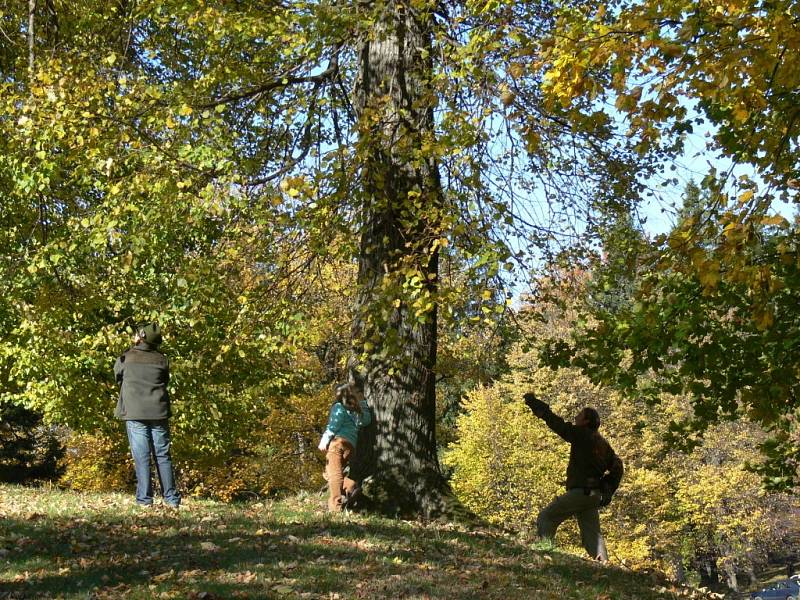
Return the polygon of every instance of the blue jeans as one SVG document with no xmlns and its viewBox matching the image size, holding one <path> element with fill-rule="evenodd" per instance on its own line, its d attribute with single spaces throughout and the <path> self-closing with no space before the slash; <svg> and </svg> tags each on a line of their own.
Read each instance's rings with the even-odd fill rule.
<svg viewBox="0 0 800 600">
<path fill-rule="evenodd" d="M 136 494 L 136 502 L 141 505 L 151 505 L 153 501 L 153 488 L 151 475 L 150 458 L 152 453 L 155 459 L 162 494 L 166 503 L 175 507 L 180 504 L 181 498 L 175 487 L 175 482 L 170 452 L 170 434 L 167 420 L 127 420 L 126 428 L 132 455 L 134 460 L 137 483 Z"/>
</svg>

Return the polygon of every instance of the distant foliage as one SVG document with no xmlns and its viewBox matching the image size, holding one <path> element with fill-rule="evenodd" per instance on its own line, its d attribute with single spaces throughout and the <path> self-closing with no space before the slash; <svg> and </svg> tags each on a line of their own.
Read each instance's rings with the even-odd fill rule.
<svg viewBox="0 0 800 600">
<path fill-rule="evenodd" d="M 457 440 L 444 456 L 444 464 L 453 469 L 451 484 L 457 496 L 470 509 L 493 523 L 534 531 L 537 511 L 561 490 L 558 473 L 565 466 L 569 448 L 552 439 L 543 423 L 535 418 L 521 402 L 510 402 L 512 387 L 507 384 L 498 384 L 488 388 L 480 388 L 469 394 L 464 402 L 465 412 L 457 418 Z"/>
<path fill-rule="evenodd" d="M 67 441 L 68 448 L 63 463 L 64 471 L 59 484 L 74 490 L 96 492 L 132 490 L 135 485 L 133 462 L 127 444 L 127 438 L 124 429 L 121 425 L 118 436 L 100 433 L 94 434 L 74 433 Z"/>
<path fill-rule="evenodd" d="M 548 399 L 554 411 L 570 421 L 583 406 L 594 406 L 601 412 L 601 430 L 625 462 L 626 474 L 610 509 L 602 511 L 602 521 L 612 559 L 633 566 L 660 568 L 680 577 L 685 571 L 696 575 L 710 569 L 729 578 L 766 562 L 767 554 L 782 536 L 784 514 L 798 502 L 785 495 L 763 493 L 758 476 L 744 469 L 745 462 L 758 459 L 757 445 L 763 436 L 755 426 L 739 423 L 711 428 L 704 444 L 688 455 L 670 449 L 664 440 L 670 419 L 692 410 L 688 402 L 680 397 L 665 397 L 659 410 L 595 386 L 575 369 L 552 370 L 539 367 L 534 356 L 516 352 L 511 357 L 513 373 L 491 387 L 476 389 L 465 398 L 465 412 L 457 421 L 458 438 L 445 455 L 445 463 L 453 469 L 452 485 L 457 495 L 468 507 L 489 521 L 519 529 L 535 529 L 536 514 L 556 495 L 562 492 L 569 446 L 544 426 L 522 403 L 522 394 L 529 389 Z M 567 523 L 558 541 L 567 546 L 576 544 L 574 525 Z"/>
<path fill-rule="evenodd" d="M 264 466 L 265 482 L 273 490 L 296 492 L 301 490 L 318 489 L 324 482 L 322 477 L 325 461 L 324 454 L 317 449 L 319 438 L 326 425 L 329 411 L 333 398 L 332 386 L 325 386 L 314 393 L 291 395 L 264 420 L 263 443 L 270 451 Z"/>
</svg>

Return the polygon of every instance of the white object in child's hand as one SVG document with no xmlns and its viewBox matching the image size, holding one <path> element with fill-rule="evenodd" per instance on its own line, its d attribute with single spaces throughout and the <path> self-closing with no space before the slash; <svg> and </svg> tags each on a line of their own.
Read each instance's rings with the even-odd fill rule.
<svg viewBox="0 0 800 600">
<path fill-rule="evenodd" d="M 320 440 L 318 447 L 319 451 L 326 451 L 331 441 L 334 436 L 333 432 L 326 430 L 323 434 Z"/>
</svg>

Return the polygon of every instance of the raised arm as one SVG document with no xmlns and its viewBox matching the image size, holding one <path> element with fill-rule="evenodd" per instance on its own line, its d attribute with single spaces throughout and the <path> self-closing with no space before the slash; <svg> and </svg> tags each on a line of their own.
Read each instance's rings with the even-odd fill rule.
<svg viewBox="0 0 800 600">
<path fill-rule="evenodd" d="M 579 431 L 576 426 L 566 421 L 552 412 L 548 404 L 539 399 L 533 393 L 529 392 L 524 395 L 525 403 L 536 416 L 544 421 L 547 426 L 564 440 L 571 443 L 575 441 Z"/>
</svg>

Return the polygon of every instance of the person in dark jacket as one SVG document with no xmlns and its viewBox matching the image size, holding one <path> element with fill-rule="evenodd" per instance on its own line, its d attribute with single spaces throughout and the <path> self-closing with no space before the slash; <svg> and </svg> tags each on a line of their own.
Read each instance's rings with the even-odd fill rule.
<svg viewBox="0 0 800 600">
<path fill-rule="evenodd" d="M 600 527 L 599 508 L 608 504 L 623 475 L 623 464 L 610 445 L 599 433 L 600 419 L 596 409 L 586 407 L 575 416 L 574 424 L 568 423 L 551 411 L 548 405 L 529 392 L 523 397 L 526 404 L 536 416 L 544 421 L 550 429 L 571 445 L 566 477 L 566 493 L 557 497 L 539 513 L 537 520 L 538 535 L 544 539 L 553 540 L 559 525 L 569 517 L 575 516 L 578 522 L 583 548 L 595 559 L 604 562 L 609 559 Z"/>
<path fill-rule="evenodd" d="M 139 328 L 134 345 L 117 359 L 114 368 L 115 379 L 120 386 L 120 393 L 115 415 L 119 419 L 125 421 L 128 438 L 134 462 L 137 482 L 136 501 L 140 506 L 151 506 L 153 502 L 153 489 L 150 464 L 151 453 L 154 457 L 162 493 L 165 504 L 176 509 L 180 505 L 181 497 L 176 488 L 170 452 L 170 437 L 168 420 L 171 415 L 170 399 L 167 389 L 169 378 L 169 361 L 159 350 L 162 339 L 159 324 L 153 323 Z"/>
</svg>

